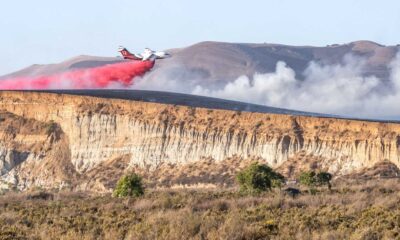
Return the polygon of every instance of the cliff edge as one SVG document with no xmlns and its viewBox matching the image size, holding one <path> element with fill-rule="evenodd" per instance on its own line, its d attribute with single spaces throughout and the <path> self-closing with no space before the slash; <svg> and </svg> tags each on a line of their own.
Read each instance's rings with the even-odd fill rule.
<svg viewBox="0 0 400 240">
<path fill-rule="evenodd" d="M 132 169 L 143 172 L 149 182 L 155 186 L 225 184 L 230 181 L 223 181 L 231 176 L 247 162 L 255 160 L 264 162 L 288 175 L 292 169 L 311 162 L 336 175 L 346 175 L 370 167 L 382 161 L 387 161 L 400 166 L 400 124 L 331 118 L 220 110 L 137 101 L 41 92 L 23 92 L 1 91 L 0 96 L 0 160 L 1 186 L 6 187 L 15 186 L 22 190 L 37 186 L 48 188 L 67 188 L 104 192 L 109 191 L 121 174 Z"/>
</svg>

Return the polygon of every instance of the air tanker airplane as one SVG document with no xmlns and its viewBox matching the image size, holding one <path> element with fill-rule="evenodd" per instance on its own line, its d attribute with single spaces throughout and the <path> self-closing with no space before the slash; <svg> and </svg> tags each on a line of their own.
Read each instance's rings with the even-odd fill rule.
<svg viewBox="0 0 400 240">
<path fill-rule="evenodd" d="M 162 59 L 170 57 L 171 55 L 168 53 L 160 51 L 154 51 L 148 48 L 145 48 L 143 53 L 139 54 L 135 54 L 130 52 L 124 47 L 120 46 L 118 50 L 118 52 L 120 52 L 124 59 L 133 60 L 140 61 L 138 60 L 145 61 L 154 61 L 157 59 Z"/>
</svg>

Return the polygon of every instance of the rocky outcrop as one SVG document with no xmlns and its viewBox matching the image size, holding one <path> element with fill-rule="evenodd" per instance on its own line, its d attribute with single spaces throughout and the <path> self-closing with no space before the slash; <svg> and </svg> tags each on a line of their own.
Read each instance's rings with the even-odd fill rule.
<svg viewBox="0 0 400 240">
<path fill-rule="evenodd" d="M 132 101 L 57 94 L 28 92 L 0 92 L 0 111 L 4 120 L 0 124 L 0 170 L 3 181 L 16 183 L 21 189 L 36 185 L 54 187 L 76 185 L 85 186 L 78 182 L 85 178 L 88 173 L 96 172 L 97 168 L 105 168 L 107 163 L 115 164 L 114 159 L 124 159 L 127 168 L 139 167 L 151 171 L 169 164 L 176 166 L 195 163 L 206 158 L 220 162 L 232 157 L 243 159 L 258 158 L 274 167 L 281 167 L 301 152 L 306 156 L 318 157 L 321 166 L 336 174 L 347 174 L 372 165 L 385 159 L 400 166 L 400 124 L 272 114 L 266 114 L 196 108 Z M 19 119 L 20 124 L 14 124 L 15 120 L 9 119 Z M 10 126 L 14 129 L 11 133 L 7 130 Z"/>
</svg>

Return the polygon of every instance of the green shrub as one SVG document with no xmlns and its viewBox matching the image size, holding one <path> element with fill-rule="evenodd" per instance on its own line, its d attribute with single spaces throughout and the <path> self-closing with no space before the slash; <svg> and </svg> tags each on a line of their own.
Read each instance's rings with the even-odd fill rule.
<svg viewBox="0 0 400 240">
<path fill-rule="evenodd" d="M 284 177 L 280 174 L 275 172 L 271 168 L 264 164 L 253 163 L 249 166 L 238 173 L 236 177 L 238 182 L 240 186 L 240 191 L 245 193 L 249 193 L 251 194 L 271 190 L 272 187 L 280 187 L 284 181 Z"/>
<path fill-rule="evenodd" d="M 132 174 L 121 177 L 116 186 L 116 187 L 113 192 L 113 196 L 116 197 L 136 197 L 140 196 L 144 194 L 144 188 L 142 182 L 142 178 L 138 175 L 134 173 L 132 173 Z"/>
<path fill-rule="evenodd" d="M 300 175 L 299 180 L 300 184 L 310 187 L 310 189 L 311 189 L 317 186 L 327 185 L 329 189 L 331 188 L 331 184 L 330 182 L 332 178 L 332 176 L 330 173 L 326 172 L 322 172 L 316 173 L 313 171 L 308 171 L 306 172 L 302 172 Z"/>
<path fill-rule="evenodd" d="M 332 178 L 332 175 L 330 173 L 326 172 L 321 172 L 316 175 L 318 185 L 327 185 L 330 190 L 331 188 L 331 184 L 330 182 Z"/>
<path fill-rule="evenodd" d="M 311 171 L 306 171 L 308 172 L 302 172 L 299 177 L 299 180 L 300 184 L 310 187 L 315 187 L 317 183 L 316 180 L 315 172 Z"/>
</svg>

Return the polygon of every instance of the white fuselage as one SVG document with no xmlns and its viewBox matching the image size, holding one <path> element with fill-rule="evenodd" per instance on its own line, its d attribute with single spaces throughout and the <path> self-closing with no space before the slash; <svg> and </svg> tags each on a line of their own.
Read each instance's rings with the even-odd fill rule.
<svg viewBox="0 0 400 240">
<path fill-rule="evenodd" d="M 141 53 L 142 61 L 146 61 L 149 60 L 154 61 L 156 59 L 161 59 L 166 58 L 171 56 L 168 53 L 160 51 L 154 51 L 150 49 L 146 48 L 142 54 Z"/>
</svg>

